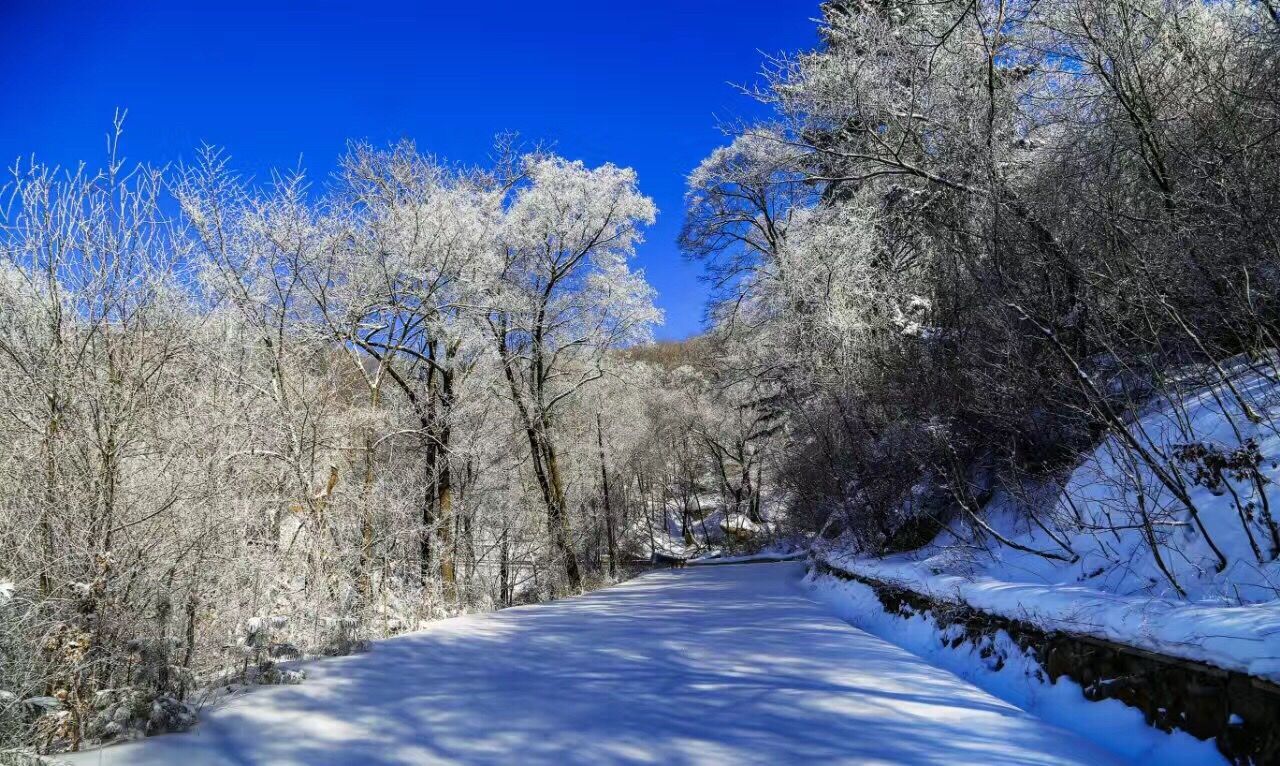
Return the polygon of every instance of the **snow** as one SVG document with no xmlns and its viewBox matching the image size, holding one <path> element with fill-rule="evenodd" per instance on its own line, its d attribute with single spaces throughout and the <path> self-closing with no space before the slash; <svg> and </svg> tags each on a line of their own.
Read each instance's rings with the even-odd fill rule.
<svg viewBox="0 0 1280 766">
<path fill-rule="evenodd" d="M 608 763 L 793 763 L 1091 764 L 1124 762 L 1075 735 L 1050 725 L 891 644 L 846 624 L 801 590 L 802 564 L 709 567 L 654 573 L 580 598 L 440 621 L 420 632 L 378 642 L 368 654 L 309 662 L 304 685 L 259 689 L 208 712 L 195 730 L 70 756 L 75 764 L 241 764 Z"/>
<path fill-rule="evenodd" d="M 765 550 L 755 553 L 739 555 L 711 555 L 701 556 L 688 560 L 691 565 L 713 565 L 751 563 L 769 563 L 787 561 L 795 561 L 805 559 L 808 554 L 801 552 L 781 552 Z"/>
<path fill-rule="evenodd" d="M 982 689 L 1050 723 L 1079 734 L 1137 763 L 1158 763 L 1167 766 L 1192 766 L 1225 762 L 1212 741 L 1202 741 L 1180 730 L 1168 734 L 1146 724 L 1142 712 L 1114 699 L 1088 701 L 1079 685 L 1065 677 L 1050 683 L 1035 660 L 1025 654 L 1003 630 L 986 646 L 978 646 L 966 641 L 953 648 L 950 643 L 957 635 L 940 631 L 924 614 L 908 617 L 887 613 L 870 587 L 856 582 L 845 582 L 829 576 L 813 576 L 807 581 L 813 595 L 858 627 L 905 648 L 934 665 L 948 669 Z M 995 657 L 1003 658 L 998 670 L 992 665 Z M 983 648 L 992 653 L 984 657 Z"/>
<path fill-rule="evenodd" d="M 1064 630 L 1110 640 L 1162 654 L 1194 660 L 1272 680 L 1280 680 L 1280 602 L 1234 607 L 1223 607 L 1136 596 L 1122 596 L 1079 586 L 1014 582 L 985 576 L 973 577 L 949 574 L 931 574 L 914 561 L 898 559 L 861 560 L 828 554 L 825 558 L 842 570 L 896 585 L 925 595 L 1052 629 Z"/>
<path fill-rule="evenodd" d="M 726 534 L 732 536 L 743 536 L 749 538 L 758 534 L 764 529 L 761 525 L 753 521 L 744 514 L 730 514 L 723 517 L 720 522 L 720 528 Z"/>
<path fill-rule="evenodd" d="M 1043 519 L 1055 521 L 1078 560 L 1068 564 L 991 542 L 991 553 L 975 550 L 963 525 L 955 523 L 928 546 L 914 552 L 881 558 L 858 557 L 836 547 L 815 549 L 817 557 L 847 571 L 1047 628 L 1066 630 L 1280 681 L 1280 560 L 1270 561 L 1269 534 L 1257 516 L 1251 526 L 1265 558 L 1260 563 L 1250 548 L 1230 491 L 1190 485 L 1189 493 L 1211 535 L 1230 561 L 1226 570 L 1217 573 L 1214 556 L 1182 505 L 1165 490 L 1149 468 L 1131 461 L 1113 437 L 1088 454 L 1062 486 L 1031 486 L 1016 495 L 999 489 L 984 510 L 987 523 L 1015 542 L 1036 550 L 1063 552 L 1048 535 L 1027 520 L 1026 508 L 1037 508 Z M 1259 470 L 1272 514 L 1280 512 L 1280 429 L 1280 386 L 1237 362 L 1232 387 L 1184 384 L 1185 396 L 1155 401 L 1129 428 L 1129 433 L 1175 465 L 1178 445 L 1199 441 L 1230 453 L 1251 439 L 1263 457 Z M 1144 540 L 1133 510 L 1135 487 L 1142 486 L 1152 516 L 1163 521 L 1161 554 L 1186 596 L 1181 598 L 1160 571 Z M 1242 502 L 1261 506 L 1258 488 L 1249 480 L 1226 479 Z M 1262 418 L 1252 423 L 1240 400 Z M 1195 471 L 1182 468 L 1189 485 Z"/>
<path fill-rule="evenodd" d="M 740 554 L 733 554 L 717 548 L 689 560 L 689 564 L 700 565 L 713 565 L 739 563 L 791 561 L 807 558 L 808 554 L 807 550 L 793 541 L 785 540 L 770 544 L 752 553 Z"/>
<path fill-rule="evenodd" d="M 1069 478 L 1063 494 L 1071 499 L 1087 522 L 1102 525 L 1113 519 L 1119 524 L 1128 523 L 1138 481 L 1145 490 L 1153 515 L 1179 525 L 1166 534 L 1165 560 L 1190 600 L 1244 603 L 1273 601 L 1280 597 L 1280 561 L 1273 559 L 1269 535 L 1258 517 L 1250 524 L 1266 563 L 1259 562 L 1249 546 L 1230 492 L 1201 485 L 1189 486 L 1189 494 L 1212 537 L 1229 559 L 1228 569 L 1216 573 L 1214 556 L 1182 505 L 1163 488 L 1148 466 L 1132 465 L 1113 438 L 1096 448 Z M 1194 481 L 1194 468 L 1176 457 L 1179 446 L 1198 441 L 1229 453 L 1252 441 L 1263 458 L 1258 468 L 1273 514 L 1280 510 L 1280 404 L 1280 386 L 1245 368 L 1234 372 L 1233 385 L 1196 386 L 1188 381 L 1189 395 L 1158 400 L 1127 430 L 1171 463 L 1179 466 L 1189 485 Z M 1059 574 L 1093 582 L 1100 589 L 1130 595 L 1139 593 L 1178 598 L 1142 544 L 1141 529 L 1122 529 L 1118 540 L 1109 535 L 1073 534 L 1072 546 L 1081 557 L 1073 572 L 1059 569 Z M 1223 481 L 1245 502 L 1262 500 L 1253 482 L 1234 479 Z M 1023 554 L 1008 567 L 1044 572 L 1046 568 Z M 1261 423 L 1250 422 L 1241 401 L 1263 418 Z M 1060 495 L 1058 515 L 1069 514 Z M 1036 544 L 1044 546 L 1043 534 Z"/>
</svg>

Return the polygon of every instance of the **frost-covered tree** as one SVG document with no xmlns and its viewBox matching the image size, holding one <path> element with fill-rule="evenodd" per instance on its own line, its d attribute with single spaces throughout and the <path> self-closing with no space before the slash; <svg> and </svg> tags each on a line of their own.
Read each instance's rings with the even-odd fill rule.
<svg viewBox="0 0 1280 766">
<path fill-rule="evenodd" d="M 496 265 L 501 193 L 479 173 L 447 168 L 419 154 L 411 144 L 402 143 L 387 152 L 358 144 L 343 162 L 342 182 L 329 214 L 343 241 L 324 256 L 312 277 L 312 295 L 322 316 L 366 382 L 373 406 L 378 406 L 384 384 L 394 386 L 413 410 L 422 463 L 420 471 L 430 489 L 422 499 L 422 533 L 418 549 L 423 582 L 433 565 L 433 540 L 439 576 L 446 589 L 453 589 L 456 579 L 452 536 L 454 496 L 453 435 L 459 394 L 465 380 L 489 350 L 479 333 L 477 319 L 484 306 Z M 367 464 L 364 482 L 372 482 L 376 434 L 366 433 Z"/>
<path fill-rule="evenodd" d="M 1057 475 L 1105 432 L 1123 434 L 1127 420 L 1155 395 L 1168 392 L 1168 372 L 1193 364 L 1251 420 L 1263 417 L 1232 387 L 1225 359 L 1243 351 L 1263 360 L 1275 343 L 1276 304 L 1270 299 L 1276 236 L 1268 215 L 1280 185 L 1275 162 L 1277 40 L 1273 16 L 1263 4 L 1179 2 L 904 2 L 826 2 L 819 49 L 773 59 L 756 96 L 776 109 L 770 121 L 734 127 L 734 142 L 712 154 L 690 178 L 685 249 L 707 260 L 721 283 L 718 330 L 738 342 L 730 364 L 773 390 L 789 419 L 790 463 L 780 476 L 793 491 L 796 513 L 844 529 L 870 548 L 910 545 L 956 513 L 969 521 L 976 540 L 1004 544 L 976 513 L 994 491 Z M 1127 445 L 1216 551 L 1187 489 L 1191 480 L 1163 448 L 1134 437 Z M 1070 559 L 1073 552 L 1056 548 L 1052 538 L 1043 555 Z M 1244 525 L 1266 537 L 1269 524 L 1259 517 Z"/>
<path fill-rule="evenodd" d="M 660 314 L 653 306 L 653 289 L 628 263 L 644 226 L 653 222 L 656 212 L 652 202 L 637 191 L 635 172 L 608 165 L 593 169 L 555 157 L 531 156 L 523 160 L 520 176 L 512 180 L 500 236 L 501 259 L 488 321 L 510 396 L 529 444 L 529 456 L 546 509 L 548 526 L 570 590 L 581 588 L 581 577 L 565 503 L 565 488 L 555 436 L 556 418 L 585 385 L 601 378 L 604 355 L 621 345 L 645 340 Z"/>
<path fill-rule="evenodd" d="M 175 172 L 126 167 L 112 156 L 102 172 L 18 167 L 0 234 L 0 585 L 0 738 L 47 751 L 191 725 L 191 704 L 231 684 L 297 682 L 274 663 L 301 654 L 339 654 L 442 615 L 534 600 L 624 575 L 630 520 L 637 517 L 622 471 L 648 427 L 641 370 L 620 351 L 644 340 L 659 316 L 644 276 L 627 265 L 654 210 L 629 170 L 584 165 L 543 154 L 507 157 L 491 170 L 450 166 L 403 143 L 384 149 L 353 145 L 332 182 L 315 188 L 298 172 L 259 185 L 238 176 L 226 155 L 211 148 Z"/>
</svg>

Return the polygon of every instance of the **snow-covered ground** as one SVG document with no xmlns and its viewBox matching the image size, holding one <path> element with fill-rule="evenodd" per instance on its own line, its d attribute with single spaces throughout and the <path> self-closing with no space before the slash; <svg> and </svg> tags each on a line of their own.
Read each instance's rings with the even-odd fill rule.
<svg viewBox="0 0 1280 766">
<path fill-rule="evenodd" d="M 740 555 L 713 555 L 699 556 L 689 560 L 689 565 L 718 565 L 752 563 L 770 563 L 802 560 L 807 557 L 807 553 L 765 550 L 760 552 Z"/>
<path fill-rule="evenodd" d="M 1051 723 L 1076 732 L 1138 763 L 1160 764 L 1164 766 L 1197 766 L 1226 763 L 1212 741 L 1202 741 L 1184 732 L 1167 733 L 1147 725 L 1142 712 L 1114 699 L 1089 702 L 1080 686 L 1064 676 L 1050 683 L 1039 664 L 1029 656 L 1003 631 L 975 643 L 958 625 L 942 631 L 926 615 L 905 616 L 886 612 L 872 589 L 868 585 L 815 574 L 807 581 L 813 595 L 856 626 L 907 649 L 935 665 L 946 668 L 983 689 Z"/>
<path fill-rule="evenodd" d="M 715 549 L 708 553 L 690 558 L 689 563 L 695 565 L 713 565 L 758 562 L 773 562 L 805 559 L 808 555 L 807 548 L 794 541 L 785 541 L 769 545 L 755 552 L 746 554 L 735 554 Z"/>
<path fill-rule="evenodd" d="M 299 686 L 263 688 L 208 712 L 195 730 L 72 756 L 74 764 L 217 764 L 632 763 L 738 763 L 1075 764 L 1099 765 L 1124 761 L 1062 729 L 1056 728 L 889 643 L 850 626 L 807 597 L 800 587 L 802 564 L 707 567 L 654 573 L 581 598 L 441 621 L 423 631 L 376 643 L 368 654 L 309 663 L 307 681 Z"/>
<path fill-rule="evenodd" d="M 1051 559 L 988 540 L 985 547 L 974 546 L 968 526 L 961 519 L 919 551 L 882 558 L 858 557 L 837 545 L 815 550 L 816 556 L 845 570 L 902 586 L 918 592 L 1050 628 L 1077 632 L 1280 681 L 1280 567 L 1265 516 L 1280 516 L 1280 386 L 1238 361 L 1231 385 L 1184 386 L 1185 395 L 1155 400 L 1127 430 L 1170 473 L 1180 476 L 1210 538 L 1228 560 L 1220 572 L 1215 554 L 1183 503 L 1115 436 L 1106 440 L 1082 460 L 1063 485 L 1030 486 L 1016 496 L 999 489 L 984 510 L 987 523 L 1018 545 L 1072 560 Z M 1224 470 L 1216 482 L 1197 481 L 1197 464 L 1180 459 L 1187 444 L 1199 443 L 1221 455 L 1258 455 L 1256 478 Z M 1152 519 L 1166 576 L 1145 540 L 1138 497 Z M 1034 509 L 1044 525 L 1057 530 L 1057 541 L 1027 516 Z M 1249 517 L 1250 544 L 1241 516 Z"/>
<path fill-rule="evenodd" d="M 912 560 L 895 557 L 871 561 L 830 555 L 823 557 L 844 570 L 900 586 L 937 599 L 965 604 L 981 610 L 1049 628 L 1085 634 L 1176 657 L 1204 662 L 1280 682 L 1280 602 L 1239 606 L 1223 606 L 1108 593 L 1082 586 L 1023 582 L 992 576 L 966 576 L 934 572 Z"/>
</svg>

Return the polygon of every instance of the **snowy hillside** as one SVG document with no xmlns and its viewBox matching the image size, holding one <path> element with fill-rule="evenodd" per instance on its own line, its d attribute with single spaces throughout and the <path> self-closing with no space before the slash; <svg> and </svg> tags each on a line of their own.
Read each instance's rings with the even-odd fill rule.
<svg viewBox="0 0 1280 766">
<path fill-rule="evenodd" d="M 1260 370 L 1237 370 L 1228 383 L 1191 389 L 1188 395 L 1161 398 L 1129 426 L 1127 436 L 1110 436 L 1084 459 L 1062 485 L 997 490 L 984 510 L 991 532 L 980 532 L 963 520 L 954 522 L 930 544 L 914 552 L 876 559 L 852 556 L 831 545 L 818 555 L 842 568 L 1001 615 L 1105 638 L 1280 680 L 1280 563 L 1272 518 L 1280 504 L 1280 433 L 1275 426 L 1280 409 L 1280 384 Z M 1156 460 L 1142 461 L 1137 452 L 1144 451 Z M 991 538 L 997 533 L 1009 541 L 1002 545 Z"/>
</svg>

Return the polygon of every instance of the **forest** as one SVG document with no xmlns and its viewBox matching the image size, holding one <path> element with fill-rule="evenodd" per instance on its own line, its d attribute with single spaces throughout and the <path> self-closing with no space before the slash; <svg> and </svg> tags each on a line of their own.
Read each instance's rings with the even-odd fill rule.
<svg viewBox="0 0 1280 766">
<path fill-rule="evenodd" d="M 20 160 L 0 191 L 0 744 L 53 752 L 189 726 L 200 706 L 231 684 L 295 683 L 281 660 L 347 654 L 446 617 L 566 597 L 619 581 L 656 562 L 813 547 L 873 557 L 920 550 L 944 533 L 951 562 L 1008 556 L 1068 570 L 1097 549 L 1107 590 L 1177 601 L 1219 596 L 1240 607 L 1280 598 L 1280 6 L 1268 0 L 827 0 L 814 49 L 767 57 L 760 82 L 743 88 L 770 116 L 724 123 L 725 141 L 688 174 L 679 246 L 713 286 L 703 333 L 684 341 L 653 341 L 662 314 L 634 254 L 659 213 L 630 168 L 579 162 L 504 134 L 483 166 L 456 164 L 406 140 L 382 146 L 353 139 L 332 178 L 282 171 L 267 180 L 242 176 L 228 151 L 202 145 L 190 163 L 159 167 L 122 161 L 130 132 L 118 114 L 104 158 L 72 169 Z M 1086 488 L 1074 472 L 1104 448 L 1111 468 Z M 1157 434 L 1140 426 L 1162 406 L 1172 424 Z"/>
</svg>

